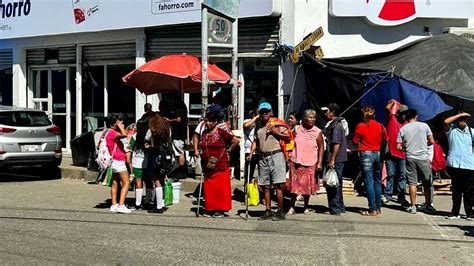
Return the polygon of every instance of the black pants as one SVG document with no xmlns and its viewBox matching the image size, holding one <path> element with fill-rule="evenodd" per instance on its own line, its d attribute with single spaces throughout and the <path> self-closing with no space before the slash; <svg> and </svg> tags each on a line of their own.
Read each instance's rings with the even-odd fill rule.
<svg viewBox="0 0 474 266">
<path fill-rule="evenodd" d="M 473 207 L 474 201 L 474 170 L 470 170 L 457 168 L 448 167 L 447 170 L 451 178 L 452 186 L 452 198 L 453 204 L 451 212 L 452 215 L 459 215 L 462 199 L 464 199 L 464 206 L 465 212 L 467 217 L 474 217 Z"/>
</svg>

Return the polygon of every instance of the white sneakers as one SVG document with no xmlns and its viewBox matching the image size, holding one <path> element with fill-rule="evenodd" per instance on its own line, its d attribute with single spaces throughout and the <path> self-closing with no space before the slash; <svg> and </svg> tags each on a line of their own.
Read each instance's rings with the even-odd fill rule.
<svg viewBox="0 0 474 266">
<path fill-rule="evenodd" d="M 132 212 L 132 210 L 131 210 L 124 205 L 114 204 L 113 206 L 112 204 L 109 210 L 111 211 L 109 212 L 117 213 L 121 213 L 128 214 Z"/>
<path fill-rule="evenodd" d="M 115 213 L 117 213 L 117 210 L 119 205 L 117 204 L 113 204 L 115 205 L 111 205 L 109 211 Z"/>
</svg>

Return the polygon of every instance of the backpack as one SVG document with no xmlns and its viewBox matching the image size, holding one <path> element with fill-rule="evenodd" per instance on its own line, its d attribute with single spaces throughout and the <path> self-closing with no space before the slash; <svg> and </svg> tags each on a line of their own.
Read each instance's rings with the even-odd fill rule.
<svg viewBox="0 0 474 266">
<path fill-rule="evenodd" d="M 145 115 L 136 122 L 136 130 L 135 143 L 135 147 L 139 149 L 144 149 L 144 146 L 146 134 L 149 128 L 148 121 L 148 115 L 145 114 Z"/>
<path fill-rule="evenodd" d="M 100 171 L 102 171 L 108 168 L 111 164 L 113 159 L 107 147 L 106 139 L 107 135 L 110 132 L 106 129 L 105 129 L 99 143 L 99 147 L 97 155 L 97 157 L 95 160 L 97 164 Z M 117 147 L 117 145 L 115 144 L 113 153 L 115 153 L 115 151 Z"/>
<path fill-rule="evenodd" d="M 336 126 L 338 124 L 345 118 L 342 117 L 337 117 L 326 127 L 322 130 L 322 133 L 324 137 L 325 144 L 324 161 L 327 162 L 329 158 L 329 156 L 331 152 L 331 142 L 333 133 Z"/>
<path fill-rule="evenodd" d="M 295 143 L 294 138 L 295 140 L 294 135 L 291 129 L 288 124 L 284 121 L 278 118 L 274 117 L 271 117 L 269 121 L 270 124 L 276 126 L 281 126 L 286 128 L 289 134 L 289 140 L 280 140 L 280 146 L 287 160 L 289 159 L 289 155 L 288 153 L 294 149 Z"/>
<path fill-rule="evenodd" d="M 155 173 L 159 173 L 159 174 L 164 176 L 169 174 L 174 170 L 175 164 L 175 157 L 173 148 L 171 143 L 170 142 L 160 141 L 160 143 L 158 147 L 157 148 L 158 155 L 156 159 L 154 167 Z"/>
<path fill-rule="evenodd" d="M 441 145 L 436 142 L 433 145 L 433 149 L 434 153 L 432 162 L 431 163 L 432 170 L 436 172 L 443 170 L 446 168 L 446 161 Z"/>
</svg>

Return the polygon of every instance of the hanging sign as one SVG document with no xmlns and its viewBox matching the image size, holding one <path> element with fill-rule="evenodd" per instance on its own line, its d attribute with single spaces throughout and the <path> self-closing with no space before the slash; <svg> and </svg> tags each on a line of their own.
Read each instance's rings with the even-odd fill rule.
<svg viewBox="0 0 474 266">
<path fill-rule="evenodd" d="M 324 53 L 321 47 L 322 46 L 312 46 L 306 51 L 310 54 L 319 60 L 323 58 L 324 57 Z"/>
<path fill-rule="evenodd" d="M 290 56 L 290 58 L 294 63 L 298 62 L 300 53 L 309 49 L 312 44 L 313 44 L 321 38 L 324 34 L 323 28 L 321 26 L 317 29 L 307 37 L 304 40 L 294 47 L 293 52 Z"/>
<path fill-rule="evenodd" d="M 236 19 L 238 15 L 238 9 L 240 1 L 241 0 L 203 0 L 203 4 L 208 7 L 230 18 Z"/>
</svg>

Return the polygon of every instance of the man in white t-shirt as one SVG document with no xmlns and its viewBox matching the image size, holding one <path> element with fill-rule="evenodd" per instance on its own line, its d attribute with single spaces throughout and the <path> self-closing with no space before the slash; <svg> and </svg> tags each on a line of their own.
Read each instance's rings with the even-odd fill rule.
<svg viewBox="0 0 474 266">
<path fill-rule="evenodd" d="M 244 146 L 245 158 L 247 158 L 250 153 L 252 144 L 254 140 L 257 120 L 258 120 L 260 116 L 256 110 L 249 111 L 250 118 L 243 121 L 243 125 L 244 135 Z M 253 156 L 251 161 L 245 161 L 244 176 L 244 186 L 247 182 L 247 179 L 252 180 L 257 163 L 258 165 L 259 156 Z"/>
</svg>

